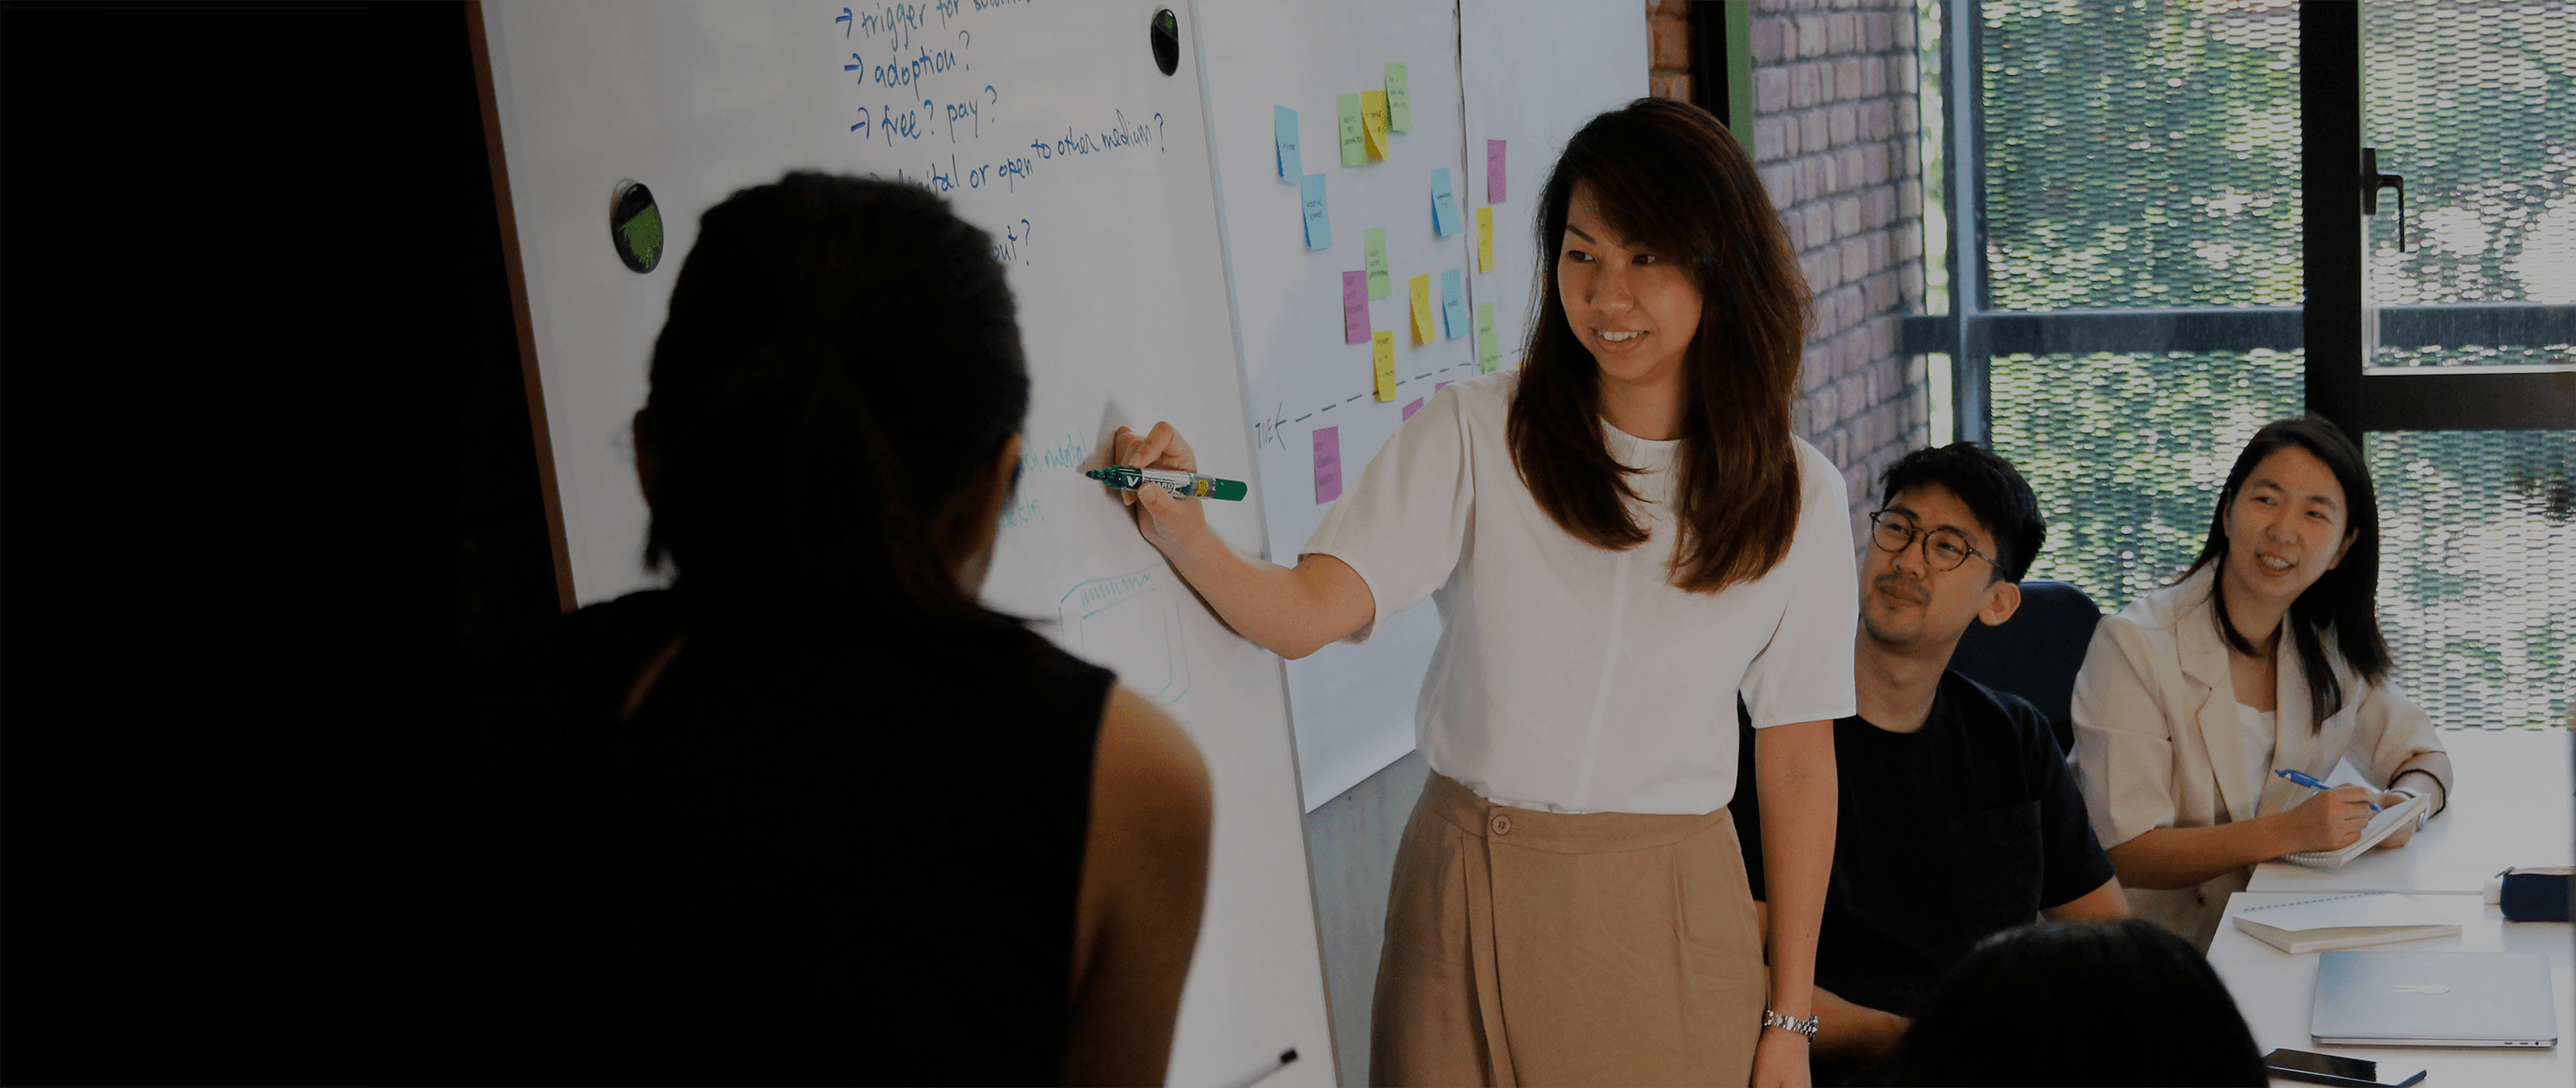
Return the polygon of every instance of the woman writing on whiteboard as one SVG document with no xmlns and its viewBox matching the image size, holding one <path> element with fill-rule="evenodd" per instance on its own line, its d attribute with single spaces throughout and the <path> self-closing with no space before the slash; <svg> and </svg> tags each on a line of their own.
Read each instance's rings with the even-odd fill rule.
<svg viewBox="0 0 2576 1088">
<path fill-rule="evenodd" d="M 1541 196 L 1539 312 L 1521 368 L 1456 383 L 1434 395 L 1344 492 L 1291 568 L 1238 556 L 1209 529 L 1197 505 L 1150 487 L 1133 493 L 1141 531 L 1240 634 L 1289 658 L 1339 639 L 1366 640 L 1386 618 L 1433 597 L 1446 626 L 1417 710 L 1417 742 L 1432 771 L 1399 847 L 1375 1002 L 1371 1078 L 1381 1084 L 1805 1084 L 1813 954 L 1832 846 L 1835 798 L 1830 721 L 1853 711 L 1854 563 L 1841 474 L 1792 432 L 1790 414 L 1809 306 L 1804 280 L 1748 157 L 1708 112 L 1644 98 L 1589 122 L 1569 143 Z M 1766 851 L 1783 859 L 1768 924 L 1769 966 L 1729 814 L 1736 755 L 1727 721 L 1739 690 L 1754 716 Z M 1147 435 L 1117 434 L 1122 464 L 1195 469 L 1183 438 L 1160 422 Z"/>
<path fill-rule="evenodd" d="M 2253 865 L 2288 853 L 2339 850 L 2359 840 L 2374 811 L 2423 792 L 2428 815 L 2448 801 L 2453 769 L 2430 720 L 2387 676 L 2392 661 L 2374 614 L 2380 537 L 2374 489 L 2359 448 L 2330 421 L 2309 417 L 2272 423 L 2255 433 L 2225 479 L 2203 551 L 2177 584 L 2137 599 L 2098 626 L 2074 687 L 2075 765 L 2092 821 L 2136 910 L 2207 949 L 2231 893 L 2247 888 Z M 2345 758 L 2371 783 L 2315 790 L 2275 773 L 2284 769 L 2326 781 Z M 2394 848 L 2411 838 L 2421 816 L 2392 831 L 2379 845 Z"/>
<path fill-rule="evenodd" d="M 639 474 L 652 513 L 648 553 L 678 568 L 676 586 L 581 609 L 497 693 L 487 729 L 484 847 L 471 1027 L 444 1041 L 488 1059 L 474 1079 L 732 1083 L 1161 1083 L 1204 897 L 1210 790 L 1196 747 L 1160 708 L 975 600 L 1016 469 L 1029 388 L 1011 295 L 986 235 L 913 186 L 799 172 L 735 195 L 706 213 L 651 358 L 651 395 L 633 425 Z"/>
</svg>

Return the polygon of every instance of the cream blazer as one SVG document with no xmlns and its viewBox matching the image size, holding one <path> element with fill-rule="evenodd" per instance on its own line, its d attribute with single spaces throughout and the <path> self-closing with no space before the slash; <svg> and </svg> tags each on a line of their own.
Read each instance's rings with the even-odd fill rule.
<svg viewBox="0 0 2576 1088">
<path fill-rule="evenodd" d="M 2075 684 L 2071 705 L 2076 737 L 2074 764 L 2094 831 L 2106 851 L 2153 829 L 2206 827 L 2288 810 L 2313 792 L 2268 775 L 2259 792 L 2246 779 L 2246 755 L 2228 656 L 2212 606 L 2216 574 L 2213 566 L 2174 586 L 2143 596 L 2098 625 Z M 2270 769 L 2298 769 L 2324 779 L 2345 756 L 2375 782 L 2385 785 L 2426 755 L 2444 751 L 2430 718 L 2388 680 L 2365 685 L 2343 662 L 2327 635 L 2328 656 L 2345 692 L 2342 707 L 2317 730 L 2311 728 L 2312 706 L 2298 652 L 2285 638 L 2278 655 L 2276 703 L 2278 734 Z M 2126 891 L 2134 913 L 2157 921 L 2207 949 L 2231 893 L 2246 888 L 2250 866 L 2189 889 Z M 2449 797 L 2449 775 L 2430 768 Z"/>
</svg>

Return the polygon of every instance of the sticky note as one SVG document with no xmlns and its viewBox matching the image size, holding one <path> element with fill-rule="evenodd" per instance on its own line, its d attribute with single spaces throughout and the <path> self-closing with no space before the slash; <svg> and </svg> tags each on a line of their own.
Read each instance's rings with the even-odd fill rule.
<svg viewBox="0 0 2576 1088">
<path fill-rule="evenodd" d="M 1451 181 L 1451 169 L 1444 167 L 1432 171 L 1432 198 L 1435 233 L 1439 236 L 1446 237 L 1459 232 L 1461 225 Z"/>
<path fill-rule="evenodd" d="M 1423 406 L 1425 400 L 1419 398 L 1403 406 L 1402 413 L 1403 419 L 1407 421 Z"/>
<path fill-rule="evenodd" d="M 1491 373 L 1499 367 L 1499 339 L 1494 326 L 1493 303 L 1484 303 L 1476 305 L 1475 316 L 1478 366 L 1481 373 Z"/>
<path fill-rule="evenodd" d="M 1469 314 L 1463 298 L 1462 270 L 1452 269 L 1442 273 L 1442 313 L 1445 338 L 1453 339 L 1466 334 L 1469 330 Z"/>
<path fill-rule="evenodd" d="M 1409 282 L 1413 333 L 1416 343 L 1430 343 L 1437 339 L 1437 334 L 1434 330 L 1434 317 L 1435 313 L 1430 294 L 1430 275 L 1425 274 L 1412 277 Z"/>
<path fill-rule="evenodd" d="M 1332 244 L 1325 190 L 1325 179 L 1323 174 L 1309 174 L 1301 178 L 1301 196 L 1307 249 L 1313 250 L 1327 249 Z"/>
<path fill-rule="evenodd" d="M 1366 160 L 1361 113 L 1361 98 L 1358 93 L 1338 95 L 1339 133 L 1341 164 L 1346 167 L 1364 166 Z"/>
<path fill-rule="evenodd" d="M 1353 344 L 1368 342 L 1371 330 L 1365 272 L 1348 271 L 1343 273 L 1342 294 L 1346 342 Z"/>
<path fill-rule="evenodd" d="M 1384 299 L 1390 296 L 1390 278 L 1383 228 L 1369 228 L 1364 231 L 1366 290 L 1368 299 Z"/>
<path fill-rule="evenodd" d="M 1436 383 L 1435 384 L 1435 394 L 1439 389 L 1444 388 L 1453 382 L 1445 381 L 1441 381 Z"/>
<path fill-rule="evenodd" d="M 1298 135 L 1296 111 L 1283 106 L 1274 106 L 1274 135 L 1277 177 L 1283 180 L 1298 181 L 1304 177 Z"/>
<path fill-rule="evenodd" d="M 1506 203 L 1507 180 L 1506 175 L 1506 140 L 1490 139 L 1486 141 L 1487 162 L 1488 204 Z"/>
<path fill-rule="evenodd" d="M 1320 427 L 1312 433 L 1316 503 L 1320 504 L 1330 502 L 1338 498 L 1342 488 L 1341 465 L 1337 427 Z"/>
<path fill-rule="evenodd" d="M 1476 209 L 1477 253 L 1477 268 L 1480 273 L 1491 273 L 1494 268 L 1494 249 L 1492 208 L 1488 206 Z"/>
<path fill-rule="evenodd" d="M 1394 366 L 1393 335 L 1391 331 L 1380 330 L 1372 334 L 1373 348 L 1374 386 L 1377 401 L 1391 401 L 1395 398 L 1396 380 Z"/>
<path fill-rule="evenodd" d="M 1391 129 L 1395 132 L 1408 132 L 1414 129 L 1409 100 L 1409 85 L 1406 65 L 1398 62 L 1385 62 L 1385 92 Z"/>
<path fill-rule="evenodd" d="M 1366 150 L 1371 159 L 1384 160 L 1389 157 L 1388 139 L 1389 141 L 1386 95 L 1382 90 L 1362 91 L 1362 114 Z"/>
</svg>

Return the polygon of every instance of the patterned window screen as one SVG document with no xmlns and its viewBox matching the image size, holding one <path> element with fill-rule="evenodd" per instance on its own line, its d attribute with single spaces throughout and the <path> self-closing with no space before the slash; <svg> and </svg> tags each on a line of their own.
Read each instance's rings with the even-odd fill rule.
<svg viewBox="0 0 2576 1088">
<path fill-rule="evenodd" d="M 1977 5 L 1980 224 L 1988 309 L 2025 312 L 2298 306 L 2303 290 L 2297 6 L 2288 2 L 1987 0 Z M 2576 36 L 2563 3 L 2367 5 L 2363 27 L 2381 170 L 2407 175 L 2410 253 L 2396 254 L 2393 206 L 2374 223 L 2373 294 L 2385 305 L 2576 301 Z M 2566 724 L 2576 683 L 2575 431 L 2373 433 L 2365 442 L 2383 507 L 2382 624 L 2397 659 L 2397 681 L 2446 727 Z M 2071 581 L 2110 611 L 2176 578 L 2200 549 L 2226 469 L 2259 425 L 2303 412 L 2304 354 L 2288 345 L 2220 351 L 1997 355 L 1987 362 L 1992 445 L 2029 476 L 2049 523 L 2049 541 L 2030 576 Z M 2576 362 L 2567 343 L 2456 344 L 2381 348 L 2378 365 Z"/>
</svg>

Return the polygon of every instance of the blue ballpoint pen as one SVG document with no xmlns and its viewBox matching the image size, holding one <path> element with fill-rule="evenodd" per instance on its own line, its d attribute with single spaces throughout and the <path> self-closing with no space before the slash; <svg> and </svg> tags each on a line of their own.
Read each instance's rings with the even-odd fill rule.
<svg viewBox="0 0 2576 1088">
<path fill-rule="evenodd" d="M 2279 776 L 2284 778 L 2297 785 L 2314 790 L 2322 791 L 2332 788 L 2324 783 L 2304 773 L 2294 769 L 2285 769 L 2274 772 Z M 2382 807 L 2374 803 L 2370 805 L 2371 812 L 2380 812 Z"/>
</svg>

